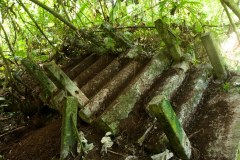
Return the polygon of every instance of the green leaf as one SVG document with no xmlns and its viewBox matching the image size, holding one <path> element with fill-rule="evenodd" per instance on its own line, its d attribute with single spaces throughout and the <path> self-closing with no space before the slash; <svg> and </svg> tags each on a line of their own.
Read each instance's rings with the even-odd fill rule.
<svg viewBox="0 0 240 160">
<path fill-rule="evenodd" d="M 51 22 L 49 23 L 48 23 L 47 27 L 49 27 L 49 28 L 54 26 L 56 24 Z"/>
<path fill-rule="evenodd" d="M 19 57 L 24 58 L 26 57 L 26 52 L 23 50 L 19 50 L 15 52 L 15 55 Z"/>
</svg>

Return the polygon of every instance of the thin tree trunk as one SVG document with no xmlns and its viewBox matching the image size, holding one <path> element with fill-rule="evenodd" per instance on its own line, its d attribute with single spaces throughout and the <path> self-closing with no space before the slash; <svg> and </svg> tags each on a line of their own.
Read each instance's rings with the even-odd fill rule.
<svg viewBox="0 0 240 160">
<path fill-rule="evenodd" d="M 237 4 L 232 0 L 221 0 L 221 2 L 225 3 L 236 15 L 239 19 L 240 21 L 240 10 Z"/>
<path fill-rule="evenodd" d="M 12 53 L 13 59 L 14 57 L 14 63 L 15 61 L 16 65 L 18 65 L 17 60 L 15 58 L 15 53 L 10 41 L 6 32 L 6 31 L 3 26 L 1 22 L 0 25 L 0 29 L 2 29 L 5 37 L 5 39 L 9 48 Z"/>
<path fill-rule="evenodd" d="M 107 22 L 107 19 L 102 5 L 101 0 L 99 0 L 99 2 L 102 12 L 103 17 L 105 22 Z"/>
<path fill-rule="evenodd" d="M 34 23 L 37 28 L 49 43 L 53 48 L 54 46 L 50 40 L 48 38 L 41 28 L 38 24 L 34 18 L 28 10 L 24 5 L 21 0 L 18 0 L 19 4 L 20 4 L 31 19 Z"/>
<path fill-rule="evenodd" d="M 235 33 L 237 37 L 239 43 L 240 43 L 240 39 L 237 31 L 236 26 L 233 21 L 231 16 L 225 3 L 221 0 L 222 6 L 223 4 L 224 10 L 225 10 L 228 17 L 231 25 L 233 29 L 233 30 Z"/>
<path fill-rule="evenodd" d="M 2 58 L 5 65 L 5 72 L 4 70 L 5 78 L 6 82 L 9 83 L 10 81 L 11 79 L 12 81 L 12 76 L 10 67 L 9 63 L 5 57 L 2 50 L 2 47 L 0 47 L 0 55 Z M 6 84 L 2 87 L 5 89 L 7 84 Z"/>
<path fill-rule="evenodd" d="M 62 7 L 64 13 L 68 21 L 71 21 L 70 16 L 69 16 L 65 7 L 62 1 L 59 2 L 62 4 L 60 4 Z"/>
<path fill-rule="evenodd" d="M 32 2 L 36 4 L 46 10 L 57 18 L 72 29 L 76 31 L 79 29 L 76 27 L 62 16 L 51 8 L 49 7 L 37 0 L 29 0 Z"/>
</svg>

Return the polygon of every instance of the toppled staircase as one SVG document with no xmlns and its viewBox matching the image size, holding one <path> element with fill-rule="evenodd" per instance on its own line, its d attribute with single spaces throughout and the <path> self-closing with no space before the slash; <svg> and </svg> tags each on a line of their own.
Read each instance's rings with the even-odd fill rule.
<svg viewBox="0 0 240 160">
<path fill-rule="evenodd" d="M 210 137 L 215 135 L 205 135 L 209 133 L 201 130 L 212 130 L 211 126 L 206 126 L 209 121 L 215 118 L 217 122 L 211 125 L 219 125 L 217 119 L 222 117 L 215 116 L 214 108 L 214 104 L 219 104 L 230 111 L 233 116 L 231 105 L 237 114 L 238 113 L 237 104 L 240 95 L 237 93 L 232 94 L 234 91 L 213 95 L 212 87 L 208 85 L 211 80 L 209 76 L 210 68 L 203 66 L 189 66 L 188 62 L 181 62 L 170 66 L 170 62 L 168 60 L 158 56 L 151 59 L 139 60 L 118 57 L 111 55 L 97 56 L 99 55 L 88 55 L 73 60 L 67 65 L 62 68 L 65 72 L 77 85 L 89 100 L 85 106 L 79 111 L 79 115 L 83 121 L 96 126 L 105 132 L 110 131 L 116 135 L 125 134 L 128 136 L 131 143 L 136 143 L 140 146 L 142 146 L 152 153 L 159 153 L 169 148 L 168 140 L 161 127 L 154 119 L 148 108 L 154 99 L 158 99 L 164 96 L 165 98 L 170 99 L 176 113 L 180 122 L 190 135 L 190 140 L 192 139 L 197 142 L 201 141 L 200 136 Z M 214 148 L 210 146 L 202 148 L 198 148 L 203 143 L 193 144 L 197 151 L 194 154 L 198 155 L 200 151 L 202 158 L 207 157 L 211 158 L 213 156 L 219 158 L 218 150 L 214 149 L 215 153 L 211 155 L 211 153 Z M 229 138 L 237 139 L 237 131 L 236 123 L 240 121 L 237 115 L 231 120 L 225 121 L 221 120 L 221 127 L 226 123 L 234 125 L 229 131 L 231 136 Z M 226 134 L 226 141 L 230 141 L 229 147 L 234 150 L 233 144 L 237 146 L 238 142 L 228 139 Z M 224 114 L 227 118 L 228 110 L 219 109 L 225 111 L 217 114 Z M 204 104 L 211 109 L 203 109 Z M 229 153 L 222 156 L 234 156 Z M 203 140 L 205 146 L 208 140 Z M 223 134 L 220 129 L 218 134 Z M 220 98 L 222 94 L 226 95 Z M 235 78 L 236 82 L 239 77 Z M 216 143 L 220 143 L 218 139 Z M 211 152 L 206 154 L 210 150 Z"/>
<path fill-rule="evenodd" d="M 68 75 L 59 78 L 64 80 L 66 87 L 70 82 L 75 88 L 67 88 L 68 92 L 78 98 L 80 106 L 78 114 L 82 120 L 106 132 L 110 131 L 116 136 L 122 136 L 127 137 L 129 143 L 142 147 L 152 154 L 163 152 L 167 149 L 172 149 L 163 127 L 155 119 L 154 115 L 148 107 L 153 104 L 160 99 L 169 99 L 179 121 L 189 138 L 192 146 L 192 159 L 233 159 L 237 157 L 239 153 L 238 145 L 240 137 L 239 136 L 240 129 L 238 125 L 240 121 L 239 104 L 240 95 L 238 86 L 239 76 L 230 77 L 229 84 L 233 86 L 227 92 L 222 91 L 222 86 L 215 84 L 212 78 L 211 69 L 205 64 L 192 66 L 189 62 L 185 61 L 172 63 L 165 55 L 160 53 L 151 58 L 139 59 L 131 59 L 108 54 L 101 56 L 95 54 L 85 55 L 73 59 L 65 66 L 61 69 Z M 53 88 L 52 95 L 45 100 L 55 105 L 61 105 L 67 92 L 61 87 L 65 84 L 60 84 L 60 89 Z M 51 70 L 47 64 L 44 70 Z M 68 81 L 68 76 L 72 81 Z"/>
</svg>

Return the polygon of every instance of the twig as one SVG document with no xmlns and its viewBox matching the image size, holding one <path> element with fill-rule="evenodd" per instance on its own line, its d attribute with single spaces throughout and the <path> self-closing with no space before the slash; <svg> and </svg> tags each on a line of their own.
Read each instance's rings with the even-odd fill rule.
<svg viewBox="0 0 240 160">
<path fill-rule="evenodd" d="M 123 27 L 116 27 L 113 29 L 136 29 L 140 28 L 145 29 L 155 29 L 155 26 L 127 26 Z"/>
<path fill-rule="evenodd" d="M 106 150 L 109 152 L 116 155 L 120 156 L 125 157 L 126 155 L 119 153 L 109 150 Z"/>
<path fill-rule="evenodd" d="M 155 118 L 153 123 L 145 132 L 138 140 L 138 143 L 141 147 L 142 145 L 149 133 L 152 129 L 154 126 L 156 122 L 156 120 Z"/>
<path fill-rule="evenodd" d="M 189 136 L 189 139 L 193 137 L 195 135 L 201 131 L 205 132 L 204 131 L 204 129 L 202 127 L 201 129 L 193 133 Z"/>
<path fill-rule="evenodd" d="M 0 134 L 0 138 L 1 138 L 7 135 L 12 133 L 26 128 L 26 126 L 23 126 L 16 128 L 1 135 Z"/>
<path fill-rule="evenodd" d="M 126 26 L 122 27 L 113 27 L 114 30 L 128 29 L 155 29 L 155 26 Z M 96 31 L 92 31 L 95 32 L 103 32 L 103 30 L 94 30 Z"/>
<path fill-rule="evenodd" d="M 62 2 L 63 1 L 60 1 L 60 5 L 61 5 L 64 13 L 68 21 L 72 21 L 71 20 L 64 5 Z"/>
<path fill-rule="evenodd" d="M 86 154 L 86 152 L 85 152 L 83 147 L 81 134 L 78 134 L 78 130 L 73 119 L 73 115 L 71 113 L 71 117 L 70 115 L 71 119 L 72 127 L 74 136 L 76 137 L 78 143 L 80 143 L 80 151 L 79 155 L 81 156 Z"/>
<path fill-rule="evenodd" d="M 78 7 L 76 7 L 79 11 L 80 14 L 81 12 L 81 16 L 82 14 L 85 18 L 87 20 L 92 24 L 95 24 L 82 12 L 84 11 L 80 11 L 82 10 Z M 84 27 L 84 24 L 80 16 L 79 15 L 79 14 L 76 14 L 79 19 L 81 22 Z M 88 5 L 87 7 L 89 8 Z"/>
<path fill-rule="evenodd" d="M 18 30 L 16 24 L 16 23 L 13 19 L 10 13 L 8 12 L 7 12 L 9 16 L 12 23 L 13 29 L 14 27 L 14 41 L 12 42 L 13 46 L 16 44 L 17 37 L 17 33 L 16 33 Z"/>
<path fill-rule="evenodd" d="M 203 27 L 217 27 L 215 28 L 222 27 L 227 27 L 231 26 L 231 24 L 227 24 L 217 25 L 212 25 L 204 24 Z M 233 24 L 237 25 L 240 25 L 240 21 L 239 21 Z"/>
<path fill-rule="evenodd" d="M 37 0 L 29 0 L 32 2 L 36 4 L 42 8 L 46 10 L 50 13 L 55 17 L 61 21 L 66 25 L 68 26 L 75 31 L 76 31 L 79 29 L 72 24 L 72 23 L 67 20 L 62 16 L 51 8 L 47 6 L 43 3 Z"/>
<path fill-rule="evenodd" d="M 5 65 L 6 70 L 5 73 L 5 79 L 9 82 L 11 80 L 13 80 L 11 72 L 10 64 L 9 63 L 5 57 L 2 50 L 2 47 L 0 47 L 0 58 L 1 56 Z"/>
</svg>

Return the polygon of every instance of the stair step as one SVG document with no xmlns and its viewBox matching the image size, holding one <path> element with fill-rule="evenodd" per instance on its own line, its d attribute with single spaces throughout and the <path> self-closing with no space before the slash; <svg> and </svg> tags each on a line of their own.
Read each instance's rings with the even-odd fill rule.
<svg viewBox="0 0 240 160">
<path fill-rule="evenodd" d="M 114 75 L 116 75 L 126 63 L 127 59 L 121 60 L 119 58 L 115 58 L 106 68 L 99 73 L 92 79 L 84 85 L 81 89 L 86 95 L 86 96 L 90 98 L 94 96 L 100 89 L 114 77 Z"/>
<path fill-rule="evenodd" d="M 118 126 L 121 120 L 122 120 L 128 117 L 128 115 L 133 109 L 135 105 L 140 99 L 141 95 L 145 93 L 151 86 L 154 82 L 155 80 L 163 71 L 169 64 L 169 60 L 163 56 L 159 57 L 154 57 L 147 65 L 137 77 L 131 83 L 118 98 L 114 100 L 107 110 L 105 110 L 103 114 L 99 117 L 97 118 L 95 122 L 102 130 L 106 131 L 110 131 L 114 134 L 116 134 L 118 130 Z"/>
<path fill-rule="evenodd" d="M 141 147 L 145 141 L 147 136 L 149 136 L 145 133 L 153 130 L 149 129 L 150 128 L 154 128 L 155 124 L 154 119 L 152 115 L 148 110 L 147 104 L 151 101 L 153 97 L 158 96 L 162 96 L 170 99 L 174 94 L 181 85 L 185 78 L 188 74 L 189 67 L 189 63 L 183 62 L 175 65 L 170 68 L 162 73 L 156 80 L 154 83 L 146 93 L 142 95 L 140 99 L 134 107 L 133 111 L 129 114 L 127 118 L 122 121 L 121 122 L 119 126 L 119 132 L 123 132 L 128 135 L 129 140 L 133 143 L 138 143 Z"/>
<path fill-rule="evenodd" d="M 83 61 L 87 56 L 86 55 L 82 55 L 75 58 L 72 58 L 68 63 L 61 68 L 64 72 L 66 72 L 71 69 L 75 66 Z"/>
<path fill-rule="evenodd" d="M 114 58 L 113 56 L 109 55 L 103 55 L 105 56 L 101 56 L 97 61 L 87 68 L 85 68 L 85 70 L 78 75 L 78 76 L 73 80 L 77 83 L 78 87 L 81 87 L 85 84 L 91 79 L 95 76 L 110 63 L 111 63 L 111 62 Z"/>
<path fill-rule="evenodd" d="M 75 66 L 69 70 L 66 74 L 68 75 L 70 79 L 74 79 L 76 77 L 82 72 L 95 62 L 98 58 L 100 56 L 93 54 L 91 55 L 90 55 L 83 60 Z"/>
<path fill-rule="evenodd" d="M 103 111 L 106 107 L 109 102 L 120 93 L 120 90 L 122 90 L 132 78 L 136 75 L 137 71 L 141 68 L 141 63 L 140 63 L 136 61 L 131 61 L 109 82 L 101 89 L 79 113 L 80 117 L 85 121 L 89 123 L 91 123 L 94 118 L 95 115 L 101 110 Z"/>
<path fill-rule="evenodd" d="M 189 63 L 185 62 L 181 62 L 183 63 L 179 63 L 171 67 L 167 72 L 167 78 L 163 77 L 166 79 L 162 80 L 160 78 L 162 84 L 157 88 L 155 94 L 154 92 L 155 97 L 170 99 L 177 90 L 182 84 L 184 80 L 186 77 L 186 73 L 189 69 Z M 148 106 L 146 106 L 146 110 L 151 116 L 151 114 L 149 111 Z"/>
<path fill-rule="evenodd" d="M 237 159 L 237 155 L 238 147 L 240 140 L 240 126 L 239 128 L 240 120 L 240 110 L 239 106 L 240 102 L 239 86 L 240 76 L 234 76 L 228 81 L 229 85 L 229 88 L 227 92 L 223 91 L 222 84 L 217 87 L 210 87 L 205 97 L 204 96 L 203 104 L 198 108 L 193 120 L 191 122 L 191 126 L 188 127 L 188 130 L 193 147 L 197 149 L 200 153 L 201 159 Z M 214 84 L 210 84 L 213 86 Z"/>
<path fill-rule="evenodd" d="M 44 67 L 46 71 L 49 75 L 51 79 L 56 81 L 61 87 L 62 89 L 67 91 L 69 94 L 77 99 L 80 105 L 80 108 L 82 108 L 89 100 L 85 95 L 78 87 L 63 71 L 53 62 L 49 62 L 49 63 L 44 64 Z"/>
<path fill-rule="evenodd" d="M 202 98 L 202 96 L 204 92 L 208 85 L 209 81 L 208 74 L 208 70 L 204 68 L 201 67 L 194 70 L 190 71 L 189 76 L 184 81 L 178 90 L 175 92 L 176 94 L 172 96 L 171 100 L 173 107 L 174 105 L 174 110 L 181 124 L 184 128 L 188 125 L 188 121 L 195 112 L 197 107 L 199 104 Z M 160 125 L 159 127 L 158 125 L 158 129 L 154 130 L 150 137 L 147 139 L 144 146 L 149 150 L 152 152 L 161 152 L 165 150 L 168 146 L 168 141 L 166 136 L 162 130 Z M 159 99 L 163 98 L 162 95 L 159 95 L 155 97 L 154 96 L 153 101 L 157 98 Z M 175 103 L 175 101 L 180 102 L 179 104 Z M 148 103 L 151 104 L 152 102 Z"/>
<path fill-rule="evenodd" d="M 189 125 L 188 123 L 191 117 L 196 111 L 197 107 L 201 100 L 204 92 L 208 86 L 210 79 L 208 76 L 209 70 L 201 67 L 200 68 L 192 71 L 194 73 L 190 73 L 189 78 L 187 81 L 183 82 L 182 88 L 180 88 L 180 92 L 177 93 L 171 100 L 174 106 L 174 109 L 178 116 L 180 122 L 184 127 L 185 128 Z"/>
</svg>

